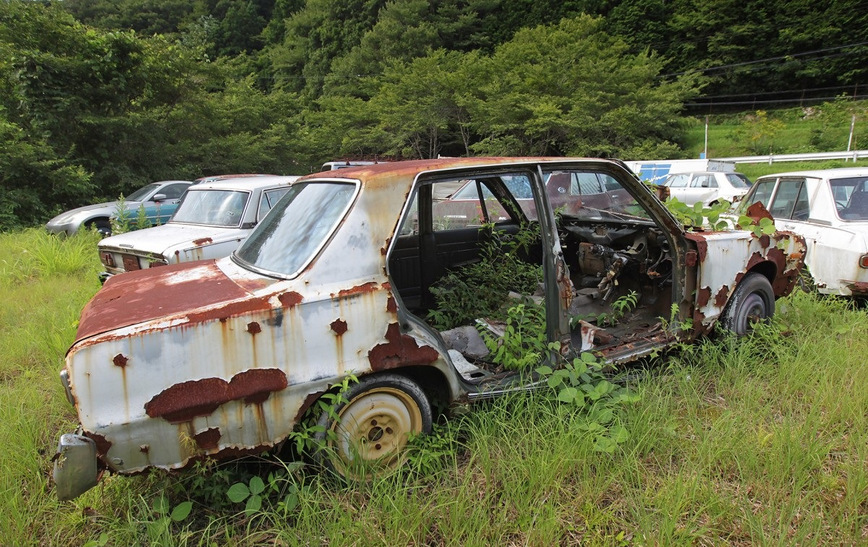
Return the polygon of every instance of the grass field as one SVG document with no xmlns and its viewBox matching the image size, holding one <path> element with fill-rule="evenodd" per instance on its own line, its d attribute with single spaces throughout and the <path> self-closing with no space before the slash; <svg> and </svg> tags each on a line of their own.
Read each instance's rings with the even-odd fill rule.
<svg viewBox="0 0 868 547">
<path fill-rule="evenodd" d="M 73 502 L 57 502 L 49 477 L 58 434 L 74 429 L 75 419 L 57 377 L 83 305 L 98 288 L 95 238 L 90 233 L 59 241 L 37 230 L 0 234 L 0 288 L 4 305 L 0 314 L 0 457 L 2 496 L 0 500 L 0 545 L 596 545 L 868 545 L 868 381 L 868 322 L 865 310 L 799 292 L 778 303 L 777 321 L 746 339 L 719 338 L 660 358 L 646 369 L 633 370 L 631 386 L 640 397 L 615 416 L 630 436 L 611 453 L 596 451 L 584 416 L 544 393 L 506 398 L 458 412 L 430 437 L 419 441 L 406 473 L 365 484 L 345 485 L 315 471 L 262 460 L 199 469 L 185 474 L 105 478 L 99 486 Z M 232 503 L 226 495 L 233 483 L 255 486 L 263 477 L 262 508 L 245 512 L 246 502 Z"/>
</svg>

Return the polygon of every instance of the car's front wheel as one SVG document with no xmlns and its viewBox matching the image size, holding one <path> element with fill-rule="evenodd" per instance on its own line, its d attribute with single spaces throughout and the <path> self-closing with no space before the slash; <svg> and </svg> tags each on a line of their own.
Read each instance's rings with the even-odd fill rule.
<svg viewBox="0 0 868 547">
<path fill-rule="evenodd" d="M 774 315 L 775 307 L 774 293 L 770 282 L 764 275 L 757 273 L 748 273 L 737 286 L 724 311 L 721 321 L 723 327 L 737 335 L 743 335 L 749 333 L 757 322 L 765 321 Z"/>
<path fill-rule="evenodd" d="M 365 377 L 353 386 L 344 394 L 343 401 L 333 408 L 334 413 L 324 412 L 319 419 L 320 430 L 317 434 L 320 448 L 316 457 L 328 467 L 346 478 L 360 479 L 392 471 L 405 462 L 407 442 L 411 435 L 430 433 L 432 426 L 432 412 L 429 400 L 422 389 L 414 382 L 403 376 L 391 373 Z"/>
</svg>

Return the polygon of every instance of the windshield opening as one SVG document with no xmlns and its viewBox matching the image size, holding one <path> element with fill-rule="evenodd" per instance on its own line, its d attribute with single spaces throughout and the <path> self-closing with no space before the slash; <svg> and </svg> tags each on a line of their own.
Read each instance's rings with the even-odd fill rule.
<svg viewBox="0 0 868 547">
<path fill-rule="evenodd" d="M 245 208 L 249 200 L 249 193 L 242 191 L 218 190 L 190 190 L 185 195 L 177 210 L 172 218 L 172 222 L 229 227 L 236 227 L 240 225 Z"/>
<path fill-rule="evenodd" d="M 294 184 L 243 244 L 239 248 L 233 257 L 242 265 L 263 273 L 276 274 L 281 277 L 293 277 L 308 265 L 324 246 L 348 210 L 357 190 L 355 182 L 306 182 Z"/>
<path fill-rule="evenodd" d="M 126 197 L 126 201 L 143 201 L 150 194 L 159 187 L 159 183 L 151 183 L 137 190 Z"/>
</svg>

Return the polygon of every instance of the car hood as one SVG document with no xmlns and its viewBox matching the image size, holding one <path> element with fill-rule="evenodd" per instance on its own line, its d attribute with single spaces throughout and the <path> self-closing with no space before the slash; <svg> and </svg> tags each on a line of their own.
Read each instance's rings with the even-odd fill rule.
<svg viewBox="0 0 868 547">
<path fill-rule="evenodd" d="M 82 312 L 76 336 L 76 343 L 98 334 L 155 319 L 192 311 L 221 302 L 235 300 L 251 294 L 224 274 L 213 259 L 194 263 L 186 263 L 130 272 L 111 277 L 86 306 Z"/>
<path fill-rule="evenodd" d="M 250 233 L 250 229 L 232 228 L 225 228 L 210 226 L 200 226 L 170 222 L 164 225 L 125 233 L 100 240 L 98 246 L 101 251 L 114 250 L 125 252 L 134 251 L 151 254 L 161 254 L 165 255 L 167 251 L 171 251 L 197 247 L 201 247 L 244 238 Z"/>
</svg>

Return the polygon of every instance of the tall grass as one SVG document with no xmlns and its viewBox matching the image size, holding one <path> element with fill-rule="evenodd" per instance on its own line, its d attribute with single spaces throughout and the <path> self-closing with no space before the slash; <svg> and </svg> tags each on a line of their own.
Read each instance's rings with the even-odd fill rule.
<svg viewBox="0 0 868 547">
<path fill-rule="evenodd" d="M 777 321 L 746 339 L 719 337 L 660 358 L 635 385 L 642 397 L 617 418 L 632 435 L 613 453 L 597 452 L 577 416 L 542 393 L 514 396 L 455 411 L 434 437 L 420 442 L 405 473 L 368 483 L 348 485 L 308 469 L 286 473 L 273 461 L 254 461 L 184 473 L 105 478 L 99 486 L 72 502 L 57 502 L 48 477 L 57 435 L 75 427 L 74 417 L 56 377 L 81 307 L 98 288 L 95 239 L 51 239 L 36 231 L 0 235 L 2 308 L 0 315 L 0 460 L 0 545 L 261 545 L 722 545 L 855 545 L 868 543 L 868 371 L 863 357 L 868 349 L 866 312 L 841 301 L 798 293 L 779 303 Z M 263 510 L 248 514 L 224 495 L 233 482 L 246 482 L 258 472 L 270 486 Z M 171 508 L 191 499 L 194 509 L 189 517 L 174 523 L 157 502 L 165 495 Z"/>
</svg>

